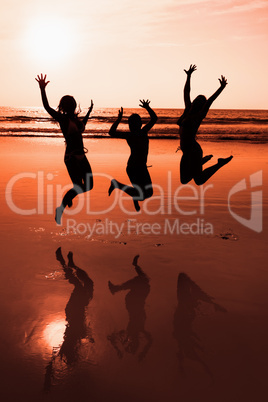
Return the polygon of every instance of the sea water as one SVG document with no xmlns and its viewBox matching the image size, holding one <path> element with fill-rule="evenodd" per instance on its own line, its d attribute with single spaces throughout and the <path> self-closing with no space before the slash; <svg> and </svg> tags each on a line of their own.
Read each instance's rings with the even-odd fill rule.
<svg viewBox="0 0 268 402">
<path fill-rule="evenodd" d="M 198 132 L 198 139 L 205 141 L 222 141 L 231 140 L 251 142 L 266 143 L 268 140 L 268 110 L 253 110 L 211 109 L 201 125 Z M 58 124 L 50 117 L 42 107 L 28 107 L 22 108 L 4 107 L 0 107 L 0 136 L 39 137 L 62 137 L 61 131 Z M 84 133 L 84 138 L 104 138 L 109 136 L 109 130 L 112 124 L 116 119 L 118 113 L 118 109 L 112 108 L 98 108 L 93 110 L 92 114 L 89 120 Z M 178 138 L 178 129 L 177 122 L 178 118 L 182 113 L 183 109 L 154 109 L 158 116 L 158 120 L 155 126 L 150 131 L 149 136 L 152 138 L 174 139 Z M 119 130 L 126 131 L 128 128 L 127 121 L 129 116 L 133 113 L 139 113 L 145 125 L 149 119 L 147 112 L 142 109 L 124 109 L 124 116 L 119 126 Z M 85 115 L 87 110 L 83 109 L 80 114 L 82 118 Z"/>
</svg>

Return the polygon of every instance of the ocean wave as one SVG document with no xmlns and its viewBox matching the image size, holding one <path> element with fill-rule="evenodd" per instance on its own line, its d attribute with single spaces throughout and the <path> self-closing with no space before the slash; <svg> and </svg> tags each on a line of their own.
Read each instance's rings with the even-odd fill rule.
<svg viewBox="0 0 268 402">
<path fill-rule="evenodd" d="M 268 118 L 264 117 L 234 117 L 236 118 L 228 117 L 206 117 L 201 125 L 211 124 L 228 125 L 251 124 L 264 125 L 268 124 Z M 51 117 L 35 116 L 30 116 L 19 115 L 15 116 L 0 116 L 0 122 L 27 123 L 38 123 L 47 122 L 57 124 Z M 112 123 L 116 120 L 116 116 L 110 116 L 101 115 L 90 118 L 89 122 L 108 123 Z M 177 121 L 179 116 L 159 116 L 156 125 L 163 124 L 172 124 L 177 125 Z M 123 117 L 121 124 L 127 124 L 127 117 Z M 146 124 L 149 120 L 149 117 L 143 117 L 142 119 Z"/>
<path fill-rule="evenodd" d="M 198 141 L 222 142 L 227 141 L 240 141 L 259 143 L 268 143 L 268 135 L 261 135 L 251 134 L 247 135 L 243 134 L 223 134 L 217 135 L 210 133 L 205 133 L 198 135 Z M 40 131 L 32 132 L 27 131 L 21 132 L 10 132 L 0 133 L 0 137 L 18 137 L 22 138 L 26 137 L 37 138 L 58 138 L 64 140 L 62 133 Z M 176 140 L 177 142 L 179 139 L 177 132 L 173 134 L 169 133 L 149 133 L 149 138 L 153 140 L 154 139 Z M 108 138 L 114 140 L 117 138 L 110 137 L 108 133 L 100 132 L 95 132 L 87 133 L 83 135 L 83 139 L 103 139 Z"/>
<path fill-rule="evenodd" d="M 212 109 L 200 127 L 198 132 L 197 139 L 205 141 L 248 141 L 264 143 L 268 141 L 268 111 L 254 110 L 218 110 Z M 0 107 L 0 137 L 34 137 L 57 138 L 63 138 L 59 125 L 41 108 L 31 108 L 21 109 Z M 150 130 L 149 137 L 153 139 L 178 139 L 178 131 L 177 120 L 184 110 L 174 109 L 155 109 L 158 116 L 158 120 L 155 126 Z M 86 129 L 83 135 L 86 138 L 109 138 L 109 129 L 112 123 L 116 120 L 118 111 L 117 109 L 100 109 L 95 111 L 89 121 Z M 120 125 L 120 130 L 124 131 L 128 130 L 128 116 L 133 113 L 140 113 L 143 123 L 147 123 L 149 119 L 145 111 L 141 109 L 125 109 L 123 118 Z M 85 110 L 82 110 L 81 116 L 85 115 Z"/>
</svg>

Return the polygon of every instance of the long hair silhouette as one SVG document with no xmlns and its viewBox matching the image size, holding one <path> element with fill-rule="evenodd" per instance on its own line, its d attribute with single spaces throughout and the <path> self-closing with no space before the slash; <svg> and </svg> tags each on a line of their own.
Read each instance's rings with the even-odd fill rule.
<svg viewBox="0 0 268 402">
<path fill-rule="evenodd" d="M 213 376 L 209 367 L 202 356 L 203 354 L 203 349 L 200 341 L 194 329 L 194 321 L 198 314 L 198 310 L 201 303 L 207 303 L 213 307 L 217 312 L 226 312 L 225 308 L 214 302 L 214 299 L 207 294 L 185 273 L 181 273 L 178 275 L 177 286 L 177 296 L 178 304 L 174 316 L 174 326 L 173 335 L 177 342 L 178 346 L 178 351 L 177 355 L 179 363 L 179 367 L 182 375 L 185 375 L 185 371 L 184 367 L 186 359 L 199 363 L 203 367 L 205 371 L 213 381 Z"/>
<path fill-rule="evenodd" d="M 223 76 L 219 79 L 220 83 L 220 86 L 216 92 L 208 99 L 203 95 L 198 95 L 191 103 L 190 96 L 190 89 L 191 75 L 196 69 L 196 65 L 190 65 L 189 70 L 184 70 L 187 76 L 186 82 L 184 88 L 184 98 L 185 108 L 183 113 L 178 120 L 180 140 L 180 146 L 182 153 L 180 165 L 180 179 L 182 184 L 186 184 L 193 179 L 197 185 L 202 185 L 222 167 L 232 159 L 232 156 L 225 158 L 219 158 L 217 164 L 203 170 L 203 165 L 209 161 L 214 155 L 208 155 L 203 157 L 203 151 L 200 145 L 196 140 L 196 135 L 200 125 L 207 114 L 210 107 L 215 100 L 221 93 L 227 84 L 227 79 Z"/>
<path fill-rule="evenodd" d="M 66 95 L 61 98 L 57 111 L 55 110 L 49 105 L 46 93 L 46 87 L 49 81 L 46 81 L 46 76 L 42 74 L 36 78 L 40 88 L 43 105 L 45 109 L 53 119 L 58 122 L 66 142 L 66 149 L 64 159 L 65 164 L 68 172 L 73 184 L 73 186 L 63 197 L 61 205 L 56 208 L 55 219 L 58 225 L 59 223 L 60 225 L 63 212 L 66 207 L 71 207 L 73 203 L 73 199 L 79 194 L 89 191 L 93 188 L 93 177 L 91 167 L 87 159 L 85 154 L 87 151 L 83 144 L 82 134 L 84 131 L 91 112 L 93 108 L 93 103 L 92 101 L 87 113 L 83 119 L 80 119 L 76 110 L 77 106 L 75 99 L 71 95 Z"/>
</svg>

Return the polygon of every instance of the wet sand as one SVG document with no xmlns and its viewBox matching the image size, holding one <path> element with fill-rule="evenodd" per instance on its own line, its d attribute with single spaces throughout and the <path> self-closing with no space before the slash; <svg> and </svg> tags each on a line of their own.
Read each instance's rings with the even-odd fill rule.
<svg viewBox="0 0 268 402">
<path fill-rule="evenodd" d="M 95 175 L 95 184 L 89 198 L 81 196 L 74 202 L 73 215 L 64 215 L 62 227 L 54 223 L 57 186 L 71 186 L 63 161 L 64 145 L 62 140 L 23 139 L 1 138 L 1 237 L 2 253 L 0 294 L 2 307 L 1 336 L 2 399 L 6 401 L 89 401 L 197 401 L 264 401 L 266 393 L 267 363 L 267 215 L 267 145 L 232 142 L 226 143 L 202 142 L 205 154 L 214 154 L 214 159 L 234 154 L 234 159 L 208 182 L 204 192 L 195 185 L 180 190 L 178 171 L 180 153 L 174 154 L 178 142 L 170 140 L 152 140 L 150 144 L 150 174 L 155 185 L 154 197 L 143 204 L 141 213 L 135 214 L 131 200 L 123 200 L 113 206 L 116 194 L 108 198 L 109 175 L 128 183 L 125 168 L 129 150 L 125 142 L 111 139 L 86 140 L 85 145 L 89 150 L 88 157 Z M 263 183 L 251 191 L 263 190 L 263 231 L 257 232 L 244 226 L 229 212 L 227 199 L 231 189 L 245 178 L 248 188 L 233 195 L 230 204 L 233 212 L 245 219 L 250 220 L 251 194 L 249 176 L 262 170 Z M 135 255 L 141 256 L 137 261 L 139 268 L 132 265 Z M 13 186 L 10 181 L 15 175 L 18 179 Z M 116 224 L 121 230 L 120 235 L 115 231 Z M 179 226 L 180 234 L 174 233 Z"/>
</svg>

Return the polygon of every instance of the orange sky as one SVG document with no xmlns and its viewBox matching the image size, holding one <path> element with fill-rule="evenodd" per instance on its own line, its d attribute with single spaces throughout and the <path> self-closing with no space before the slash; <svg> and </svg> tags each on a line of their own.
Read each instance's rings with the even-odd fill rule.
<svg viewBox="0 0 268 402">
<path fill-rule="evenodd" d="M 208 96 L 217 89 L 219 75 L 224 74 L 230 83 L 214 104 L 214 108 L 247 108 L 268 109 L 268 87 L 267 83 L 268 59 L 267 45 L 268 31 L 268 0 L 247 1 L 211 0 L 100 0 L 96 1 L 86 0 L 42 0 L 2 0 L 0 20 L 1 74 L 0 106 L 41 106 L 40 96 L 35 76 L 41 72 L 47 73 L 50 81 L 47 91 L 51 105 L 56 106 L 61 96 L 71 93 L 83 107 L 88 106 L 92 97 L 95 107 L 137 107 L 139 98 L 150 98 L 152 107 L 183 107 L 182 91 L 186 76 L 182 69 L 188 68 L 190 63 L 195 63 L 198 68 L 192 78 L 192 96 L 202 93 Z"/>
</svg>

